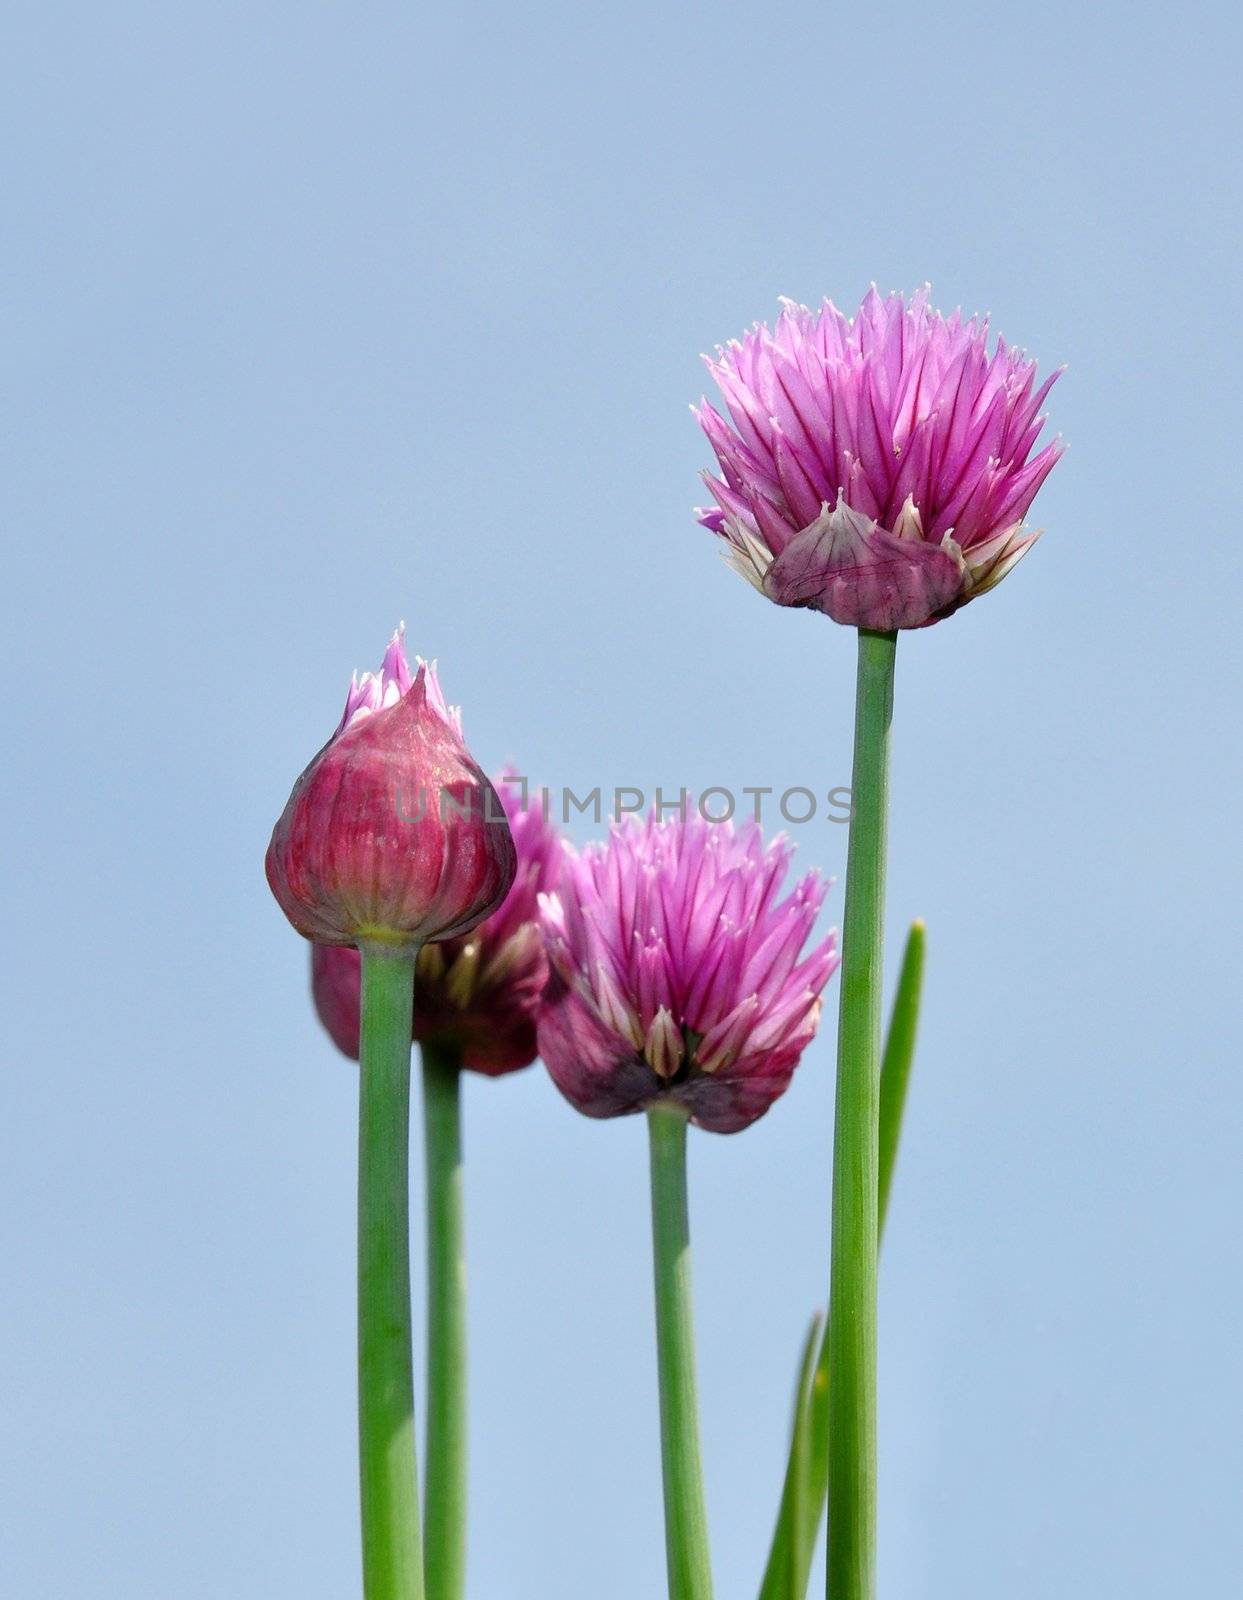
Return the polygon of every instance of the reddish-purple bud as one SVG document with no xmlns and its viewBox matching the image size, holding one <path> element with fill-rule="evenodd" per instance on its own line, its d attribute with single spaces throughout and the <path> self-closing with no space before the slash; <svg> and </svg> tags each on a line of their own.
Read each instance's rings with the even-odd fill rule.
<svg viewBox="0 0 1243 1600">
<path fill-rule="evenodd" d="M 517 860 L 505 811 L 493 787 L 467 751 L 457 715 L 446 706 L 433 667 L 421 662 L 412 677 L 398 633 L 390 644 L 381 672 L 353 681 L 340 727 L 298 780 L 275 827 L 265 860 L 269 886 L 292 925 L 308 939 L 333 946 L 372 942 L 416 946 L 468 931 L 498 906 L 512 884 Z"/>
<path fill-rule="evenodd" d="M 536 1057 L 536 1020 L 549 972 L 538 922 L 538 896 L 554 888 L 560 873 L 562 848 L 557 832 L 534 796 L 528 801 L 525 782 L 503 773 L 495 785 L 508 817 L 518 856 L 518 869 L 508 895 L 496 911 L 468 933 L 423 948 L 415 966 L 412 1029 L 414 1041 L 445 1045 L 459 1052 L 463 1066 L 494 1077 L 526 1066 Z M 314 945 L 311 954 L 312 994 L 321 1022 L 342 1052 L 356 1060 L 359 1052 L 360 1002 L 360 956 L 355 949 Z"/>
</svg>

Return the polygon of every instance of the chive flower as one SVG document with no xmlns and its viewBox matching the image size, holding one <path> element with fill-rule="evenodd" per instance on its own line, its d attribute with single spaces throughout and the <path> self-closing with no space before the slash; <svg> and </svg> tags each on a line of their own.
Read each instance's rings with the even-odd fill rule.
<svg viewBox="0 0 1243 1600">
<path fill-rule="evenodd" d="M 880 631 L 928 626 L 998 585 L 1039 536 L 1024 520 L 1037 491 L 1065 448 L 1057 439 L 1032 454 L 1045 422 L 1041 409 L 1058 372 L 1037 387 L 1035 362 L 1000 339 L 989 353 L 987 320 L 933 312 L 927 285 L 908 300 L 896 292 L 883 299 L 873 286 L 852 320 L 826 300 L 818 311 L 787 301 L 772 329 L 761 324 L 705 361 L 724 397 L 728 418 L 705 399 L 694 411 L 717 456 L 721 477 L 704 475 L 717 503 L 696 513 L 701 523 L 724 539 L 726 561 L 777 604 L 817 609 L 839 623 Z"/>
<path fill-rule="evenodd" d="M 754 1122 L 783 1093 L 819 1022 L 822 990 L 838 963 L 835 934 L 803 952 L 828 888 L 813 871 L 781 898 L 793 847 L 780 838 L 766 845 L 758 826 L 654 817 L 615 824 L 606 840 L 577 853 L 567 847 L 561 886 L 541 899 L 543 929 L 552 971 L 538 1030 L 539 1052 L 559 1089 L 577 1109 L 593 1117 L 610 1117 L 665 1105 L 680 1107 L 698 1125 L 716 1132 L 735 1132 Z"/>
</svg>

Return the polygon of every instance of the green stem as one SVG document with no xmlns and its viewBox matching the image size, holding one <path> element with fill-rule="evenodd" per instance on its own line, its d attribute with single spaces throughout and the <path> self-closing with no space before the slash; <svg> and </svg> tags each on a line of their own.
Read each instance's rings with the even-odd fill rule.
<svg viewBox="0 0 1243 1600">
<path fill-rule="evenodd" d="M 465 1588 L 467 1464 L 466 1344 L 466 1284 L 464 1242 L 461 1125 L 461 1052 L 453 1046 L 422 1046 L 425 1135 L 428 1314 L 428 1366 L 424 1559 L 427 1600 L 462 1600 Z"/>
<path fill-rule="evenodd" d="M 679 1108 L 653 1107 L 649 1112 L 651 1190 L 660 1407 L 669 1600 L 711 1600 L 712 1588 L 699 1440 L 695 1373 L 686 1170 L 687 1118 Z"/>
<path fill-rule="evenodd" d="M 849 840 L 844 916 L 832 1198 L 831 1272 L 827 1354 L 830 1369 L 827 1600 L 873 1600 L 875 1592 L 876 1484 L 876 1384 L 879 1110 L 883 909 L 889 744 L 896 634 L 860 630 L 852 784 L 853 814 Z"/>
<path fill-rule="evenodd" d="M 359 1430 L 364 1600 L 423 1600 L 423 1583 L 414 1433 L 409 1256 L 408 1154 L 413 952 L 363 946 L 360 1089 L 358 1276 Z"/>
</svg>

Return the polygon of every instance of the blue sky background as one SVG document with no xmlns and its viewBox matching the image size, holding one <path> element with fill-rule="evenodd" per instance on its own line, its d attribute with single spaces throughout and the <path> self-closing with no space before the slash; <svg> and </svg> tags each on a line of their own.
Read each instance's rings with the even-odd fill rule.
<svg viewBox="0 0 1243 1600">
<path fill-rule="evenodd" d="M 854 304 L 871 279 L 992 312 L 996 329 L 1067 371 L 1050 408 L 1072 448 L 1036 502 L 1047 538 L 993 597 L 899 647 L 890 917 L 894 957 L 910 916 L 930 924 L 928 1000 L 882 1272 L 882 1594 L 895 1600 L 1232 1594 L 1242 1560 L 1240 1415 L 1239 734 L 1239 22 L 1226 6 L 661 6 L 144 5 L 10 7 L 0 101 L 6 781 L 0 794 L 9 936 L 3 1016 L 0 1590 L 32 1600 L 337 1600 L 357 1594 L 352 1291 L 355 1081 L 310 1014 L 305 951 L 267 895 L 261 853 L 294 776 L 336 723 L 350 668 L 375 664 L 396 619 L 440 666 L 479 759 L 577 785 L 846 783 L 854 641 L 819 617 L 769 607 L 726 570 L 690 517 L 707 451 L 686 409 L 705 385 L 697 354 L 774 311 L 778 294 Z M 580 1120 L 538 1070 L 466 1092 L 473 1367 L 473 1600 L 648 1600 L 663 1586 L 642 1122 Z M 792 1369 L 807 1315 L 825 1296 L 833 1016 L 781 1104 L 745 1138 L 693 1138 L 693 1216 L 709 1492 L 720 1600 L 755 1594 L 783 1460 Z M 802 864 L 843 871 L 845 830 L 823 823 L 796 830 Z"/>
</svg>

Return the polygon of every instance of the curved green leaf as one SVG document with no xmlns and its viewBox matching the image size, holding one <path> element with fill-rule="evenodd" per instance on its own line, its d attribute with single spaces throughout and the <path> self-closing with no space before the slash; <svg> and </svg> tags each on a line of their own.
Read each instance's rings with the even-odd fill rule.
<svg viewBox="0 0 1243 1600">
<path fill-rule="evenodd" d="M 822 1316 L 815 1315 L 801 1357 L 790 1447 L 777 1521 L 758 1600 L 804 1600 L 827 1490 L 828 1460 L 828 1342 Z M 921 919 L 910 926 L 884 1046 L 879 1095 L 879 1222 L 882 1233 L 886 1218 L 916 1040 L 926 951 L 926 929 Z M 810 1362 L 819 1333 L 819 1348 L 814 1368 Z"/>
</svg>

